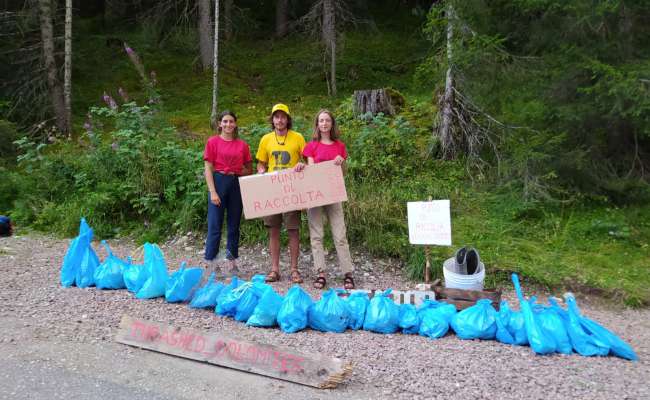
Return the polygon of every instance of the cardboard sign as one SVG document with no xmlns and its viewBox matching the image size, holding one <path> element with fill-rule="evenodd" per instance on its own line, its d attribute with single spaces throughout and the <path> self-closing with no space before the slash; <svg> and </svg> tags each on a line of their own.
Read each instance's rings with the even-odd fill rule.
<svg viewBox="0 0 650 400">
<path fill-rule="evenodd" d="M 339 202 L 347 201 L 347 195 L 341 167 L 331 161 L 306 166 L 302 172 L 296 172 L 289 170 L 285 170 L 269 173 L 246 176 L 239 178 L 245 218 L 250 219 L 292 211 L 311 208 Z"/>
<path fill-rule="evenodd" d="M 409 242 L 412 244 L 429 245 L 442 245 L 451 246 L 451 233 L 450 204 L 449 200 L 437 200 L 425 202 L 408 202 L 407 204 L 409 235 Z"/>
<path fill-rule="evenodd" d="M 329 358 L 325 356 L 298 352 L 294 349 L 245 341 L 225 336 L 219 333 L 209 333 L 187 328 L 175 327 L 149 321 L 136 319 L 123 315 L 116 338 L 117 342 L 163 353 L 280 379 L 320 388 L 334 388 L 352 373 L 352 366 L 339 358 Z"/>
</svg>

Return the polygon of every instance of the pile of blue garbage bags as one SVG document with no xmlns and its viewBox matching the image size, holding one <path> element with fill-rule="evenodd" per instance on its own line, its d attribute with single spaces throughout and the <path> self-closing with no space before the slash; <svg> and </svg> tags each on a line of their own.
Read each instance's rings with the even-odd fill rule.
<svg viewBox="0 0 650 400">
<path fill-rule="evenodd" d="M 495 340 L 508 345 L 529 346 L 537 354 L 579 354 L 583 356 L 615 356 L 634 361 L 638 358 L 629 345 L 610 331 L 582 314 L 573 295 L 566 295 L 566 309 L 551 299 L 548 304 L 538 304 L 535 297 L 524 298 L 517 274 L 511 275 L 519 302 L 519 310 L 512 309 L 507 302 L 502 300 L 498 312 L 489 300 L 478 300 L 474 305 L 458 313 L 454 305 L 426 299 L 419 307 L 409 304 L 397 305 L 390 297 L 391 289 L 377 293 L 371 300 L 365 292 L 353 292 L 346 298 L 333 289 L 324 292 L 319 300 L 315 300 L 298 285 L 293 285 L 283 297 L 265 282 L 263 275 L 256 275 L 248 282 L 233 276 L 228 283 L 216 281 L 214 274 L 202 281 L 203 268 L 188 268 L 183 262 L 178 270 L 170 275 L 161 250 L 156 244 L 144 244 L 144 264 L 133 264 L 130 259 L 123 260 L 113 255 L 108 245 L 102 241 L 108 255 L 101 264 L 91 245 L 93 231 L 82 218 L 79 236 L 72 241 L 64 258 L 61 270 L 61 283 L 65 288 L 74 285 L 82 288 L 95 285 L 98 289 L 127 289 L 139 299 L 164 297 L 167 302 L 188 302 L 190 307 L 214 310 L 217 315 L 233 318 L 249 326 L 270 328 L 278 326 L 283 332 L 292 333 L 309 328 L 320 331 L 341 333 L 347 330 L 364 330 L 385 334 L 397 333 L 422 335 L 434 339 L 440 338 L 453 331 L 459 339 Z"/>
</svg>

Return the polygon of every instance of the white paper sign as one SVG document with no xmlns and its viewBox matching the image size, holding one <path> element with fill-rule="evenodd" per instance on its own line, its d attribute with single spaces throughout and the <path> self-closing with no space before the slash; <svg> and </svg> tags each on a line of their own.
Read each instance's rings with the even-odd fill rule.
<svg viewBox="0 0 650 400">
<path fill-rule="evenodd" d="M 408 202 L 407 205 L 409 236 L 409 242 L 412 244 L 429 245 L 443 245 L 452 246 L 451 237 L 450 200 L 434 200 L 436 201 L 418 202 Z"/>
</svg>

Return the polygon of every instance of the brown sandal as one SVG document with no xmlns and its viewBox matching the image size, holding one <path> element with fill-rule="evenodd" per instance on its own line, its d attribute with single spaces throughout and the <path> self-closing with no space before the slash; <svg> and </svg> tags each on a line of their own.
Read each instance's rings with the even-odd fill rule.
<svg viewBox="0 0 650 400">
<path fill-rule="evenodd" d="M 352 273 L 346 273 L 344 277 L 343 284 L 344 282 L 344 289 L 349 290 L 355 289 L 355 285 L 354 280 L 351 274 Z"/>
<path fill-rule="evenodd" d="M 318 276 L 314 281 L 313 283 L 313 287 L 320 290 L 325 288 L 326 286 L 326 278 L 322 276 Z"/>
<path fill-rule="evenodd" d="M 297 269 L 291 271 L 291 279 L 292 283 L 296 284 L 300 284 L 304 282 L 300 273 Z"/>
<path fill-rule="evenodd" d="M 276 282 L 280 281 L 280 277 L 279 272 L 275 271 L 272 271 L 266 276 L 265 281 L 265 282 L 269 283 Z"/>
</svg>

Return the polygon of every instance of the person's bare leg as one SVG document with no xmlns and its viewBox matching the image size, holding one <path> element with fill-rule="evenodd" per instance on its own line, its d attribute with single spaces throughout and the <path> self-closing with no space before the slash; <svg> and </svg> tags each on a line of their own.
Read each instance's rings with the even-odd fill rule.
<svg viewBox="0 0 650 400">
<path fill-rule="evenodd" d="M 298 260 L 300 248 L 299 247 L 300 243 L 299 242 L 299 229 L 287 229 L 289 239 L 290 255 L 290 261 L 291 271 L 297 270 L 298 266 Z"/>
<path fill-rule="evenodd" d="M 279 274 L 280 247 L 280 227 L 269 227 L 269 250 L 271 257 L 271 270 Z"/>
</svg>

